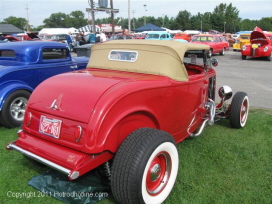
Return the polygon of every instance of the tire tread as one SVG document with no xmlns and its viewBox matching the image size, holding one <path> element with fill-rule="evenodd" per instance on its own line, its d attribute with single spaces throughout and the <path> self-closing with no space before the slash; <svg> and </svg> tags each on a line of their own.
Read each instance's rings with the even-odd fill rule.
<svg viewBox="0 0 272 204">
<path fill-rule="evenodd" d="M 134 192 L 138 192 L 137 186 L 141 185 L 141 181 L 134 179 L 141 173 L 136 171 L 141 163 L 143 158 L 146 153 L 146 149 L 149 148 L 155 143 L 160 143 L 169 141 L 176 144 L 172 136 L 165 132 L 150 128 L 142 128 L 138 129 L 129 135 L 121 145 L 116 154 L 113 162 L 111 182 L 112 190 L 114 196 L 118 203 L 131 204 L 138 204 L 144 202 L 139 200 L 139 195 Z M 152 152 L 152 149 L 148 150 Z"/>
</svg>

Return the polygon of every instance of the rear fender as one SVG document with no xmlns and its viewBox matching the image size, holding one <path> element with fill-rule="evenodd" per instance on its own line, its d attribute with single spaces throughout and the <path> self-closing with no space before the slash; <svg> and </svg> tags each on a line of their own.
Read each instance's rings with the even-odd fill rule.
<svg viewBox="0 0 272 204">
<path fill-rule="evenodd" d="M 112 121 L 112 126 L 108 128 L 105 129 L 110 131 L 106 132 L 99 132 L 106 135 L 105 136 L 103 140 L 99 140 L 103 138 L 102 137 L 98 137 L 97 144 L 100 145 L 104 144 L 103 147 L 103 151 L 107 150 L 112 152 L 115 153 L 120 145 L 125 140 L 128 135 L 137 129 L 145 127 L 148 127 L 158 129 L 160 128 L 159 122 L 155 116 L 149 112 L 147 111 L 137 111 L 139 112 L 135 112 L 124 115 L 121 117 L 117 117 L 119 118 L 114 121 Z M 105 130 L 104 126 L 101 130 Z"/>
<path fill-rule="evenodd" d="M 33 92 L 33 88 L 32 88 L 24 83 L 17 81 L 10 82 L 9 80 L 9 82 L 1 85 L 0 88 L 0 110 L 1 112 L 4 103 L 7 97 L 13 92 L 17 90 L 26 90 L 30 92 Z"/>
</svg>

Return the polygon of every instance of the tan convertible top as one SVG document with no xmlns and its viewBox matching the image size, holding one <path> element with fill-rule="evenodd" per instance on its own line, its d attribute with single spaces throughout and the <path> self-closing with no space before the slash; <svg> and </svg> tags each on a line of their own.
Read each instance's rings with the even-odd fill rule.
<svg viewBox="0 0 272 204">
<path fill-rule="evenodd" d="M 207 50 L 210 48 L 205 45 L 177 42 L 178 41 L 147 40 L 114 40 L 103 43 L 94 45 L 91 48 L 91 56 L 87 67 L 124 71 L 150 74 L 166 76 L 178 81 L 188 81 L 188 75 L 185 67 L 183 61 L 184 53 L 188 50 Z M 122 61 L 115 61 L 109 60 L 109 55 L 112 50 L 137 52 L 137 58 L 134 62 Z"/>
</svg>

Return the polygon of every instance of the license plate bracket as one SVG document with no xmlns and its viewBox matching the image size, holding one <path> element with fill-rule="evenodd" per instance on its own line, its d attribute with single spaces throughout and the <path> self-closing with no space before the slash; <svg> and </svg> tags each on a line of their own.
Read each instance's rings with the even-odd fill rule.
<svg viewBox="0 0 272 204">
<path fill-rule="evenodd" d="M 40 118 L 39 131 L 40 133 L 53 137 L 57 139 L 59 139 L 61 129 L 62 121 L 57 119 L 51 118 L 49 118 L 45 116 L 41 116 Z"/>
</svg>

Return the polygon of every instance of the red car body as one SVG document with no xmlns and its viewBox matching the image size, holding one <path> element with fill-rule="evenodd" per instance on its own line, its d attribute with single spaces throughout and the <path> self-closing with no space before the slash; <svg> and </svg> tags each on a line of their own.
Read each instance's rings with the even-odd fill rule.
<svg viewBox="0 0 272 204">
<path fill-rule="evenodd" d="M 228 86 L 220 88 L 219 93 L 222 99 L 221 104 L 215 105 L 215 92 L 216 74 L 211 65 L 216 65 L 216 60 L 211 60 L 208 55 L 209 46 L 171 41 L 132 40 L 114 41 L 93 45 L 91 56 L 87 69 L 51 77 L 37 87 L 30 97 L 26 111 L 22 129 L 18 134 L 19 138 L 7 146 L 8 149 L 14 149 L 33 159 L 37 160 L 66 174 L 72 180 L 101 165 L 110 164 L 111 185 L 115 197 L 119 203 L 127 203 L 125 199 L 131 199 L 129 193 L 135 193 L 136 199 L 130 203 L 160 203 L 164 201 L 173 187 L 177 173 L 178 165 L 178 156 L 175 144 L 190 136 L 198 136 L 206 124 L 212 125 L 216 117 L 234 119 L 239 122 L 231 123 L 233 127 L 239 128 L 244 126 L 247 118 L 248 110 L 248 99 L 246 95 L 239 97 L 240 102 L 235 109 L 222 103 L 231 97 L 231 90 Z M 124 189 L 131 185 L 136 185 L 136 189 L 132 188 Z"/>
<path fill-rule="evenodd" d="M 226 50 L 227 52 L 229 49 L 229 44 L 227 41 L 223 40 L 222 36 L 218 35 L 208 34 L 203 35 L 201 34 L 202 35 L 197 35 L 193 36 L 190 42 L 192 43 L 203 44 L 210 46 L 210 57 L 212 54 L 219 53 L 222 55 L 224 55 Z"/>
<path fill-rule="evenodd" d="M 147 35 L 143 34 L 134 34 L 134 38 L 137 39 L 145 39 L 145 36 Z"/>
<path fill-rule="evenodd" d="M 260 28 L 256 27 L 253 31 L 250 36 L 250 44 L 248 45 L 244 45 L 241 50 L 242 59 L 244 60 L 248 57 L 246 56 L 253 57 L 266 57 L 270 62 L 272 59 L 272 33 L 263 32 Z"/>
<path fill-rule="evenodd" d="M 172 38 L 175 39 L 181 39 L 185 40 L 189 42 L 191 39 L 191 35 L 190 35 L 186 33 L 176 33 L 174 37 Z"/>
<path fill-rule="evenodd" d="M 20 34 L 17 34 L 16 37 L 22 41 L 27 41 L 36 40 L 40 40 L 40 39 L 36 34 L 32 33 L 24 33 Z"/>
<path fill-rule="evenodd" d="M 21 41 L 22 40 L 18 38 L 11 35 L 7 35 L 3 37 L 8 41 L 11 42 Z"/>
</svg>

